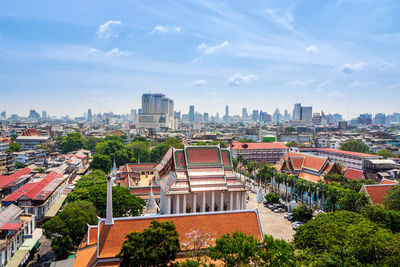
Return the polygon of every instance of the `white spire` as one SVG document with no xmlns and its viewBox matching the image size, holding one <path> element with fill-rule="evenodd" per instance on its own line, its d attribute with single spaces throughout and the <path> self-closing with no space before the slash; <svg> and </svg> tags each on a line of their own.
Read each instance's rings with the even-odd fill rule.
<svg viewBox="0 0 400 267">
<path fill-rule="evenodd" d="M 116 177 L 116 173 L 118 169 L 117 169 L 115 161 L 115 156 L 113 162 L 112 174 L 112 178 L 115 178 Z"/>
<path fill-rule="evenodd" d="M 149 195 L 149 197 L 147 201 L 146 208 L 148 210 L 152 210 L 157 208 L 157 205 L 154 198 L 152 188 L 151 186 L 151 191 Z"/>
<path fill-rule="evenodd" d="M 113 225 L 113 219 L 112 200 L 112 180 L 111 176 L 108 176 L 107 179 L 107 193 L 106 212 L 106 218 L 105 225 Z"/>
<path fill-rule="evenodd" d="M 264 198 L 261 185 L 260 185 L 258 189 L 257 196 L 256 194 L 255 202 L 260 203 L 262 203 L 264 200 Z"/>
</svg>

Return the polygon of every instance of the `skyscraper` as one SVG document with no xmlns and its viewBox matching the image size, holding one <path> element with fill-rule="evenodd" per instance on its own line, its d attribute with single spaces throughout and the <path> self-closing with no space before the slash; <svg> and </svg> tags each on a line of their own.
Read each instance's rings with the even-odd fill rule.
<svg viewBox="0 0 400 267">
<path fill-rule="evenodd" d="M 194 122 L 194 117 L 195 113 L 194 111 L 194 107 L 192 104 L 189 108 L 189 122 Z"/>
<path fill-rule="evenodd" d="M 42 119 L 45 120 L 47 119 L 47 112 L 46 111 L 42 111 Z"/>
<path fill-rule="evenodd" d="M 312 120 L 312 107 L 301 107 L 301 119 L 302 121 L 311 122 Z"/>
<path fill-rule="evenodd" d="M 27 118 L 32 119 L 40 119 L 40 114 L 34 110 L 30 110 L 29 113 L 29 117 Z"/>
<path fill-rule="evenodd" d="M 246 108 L 242 108 L 242 118 L 248 118 L 247 108 L 246 110 Z"/>
<path fill-rule="evenodd" d="M 252 120 L 255 122 L 259 121 L 259 111 L 257 110 L 253 110 L 252 115 Z"/>
<path fill-rule="evenodd" d="M 130 116 L 130 120 L 133 122 L 137 121 L 136 120 L 136 116 L 137 112 L 136 109 L 131 109 Z"/>
<path fill-rule="evenodd" d="M 208 122 L 209 120 L 209 114 L 208 113 L 204 113 L 203 116 L 203 120 L 204 122 Z"/>
<path fill-rule="evenodd" d="M 293 120 L 298 121 L 302 120 L 301 119 L 301 103 L 297 103 L 294 105 L 293 116 Z"/>
<path fill-rule="evenodd" d="M 87 115 L 87 119 L 90 123 L 92 120 L 92 113 L 91 109 L 88 109 Z"/>
</svg>

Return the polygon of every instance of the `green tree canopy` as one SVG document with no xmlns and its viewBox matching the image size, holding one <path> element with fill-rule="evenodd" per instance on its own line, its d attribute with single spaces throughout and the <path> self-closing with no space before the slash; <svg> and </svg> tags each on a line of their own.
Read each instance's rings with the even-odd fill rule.
<svg viewBox="0 0 400 267">
<path fill-rule="evenodd" d="M 179 149 L 183 148 L 183 145 L 179 138 L 173 137 L 169 137 L 171 138 L 167 138 L 164 143 L 169 147 L 171 146 L 175 148 Z"/>
<path fill-rule="evenodd" d="M 156 162 L 160 161 L 167 151 L 168 151 L 169 147 L 165 142 L 163 143 L 161 143 L 151 149 L 150 156 L 150 161 L 152 162 Z"/>
<path fill-rule="evenodd" d="M 302 204 L 302 205 L 294 207 L 292 211 L 292 215 L 295 220 L 303 221 L 307 221 L 313 218 L 313 213 L 311 209 L 310 210 L 306 204 Z"/>
<path fill-rule="evenodd" d="M 271 192 L 265 195 L 265 200 L 269 203 L 279 203 L 279 200 L 280 198 L 278 194 L 273 192 Z"/>
<path fill-rule="evenodd" d="M 68 133 L 62 140 L 60 144 L 60 147 L 62 151 L 62 153 L 66 153 L 84 148 L 86 145 L 86 141 L 82 136 L 80 133 L 76 132 L 72 133 Z"/>
<path fill-rule="evenodd" d="M 290 147 L 299 147 L 300 145 L 300 144 L 294 141 L 291 141 L 285 144 L 287 145 L 285 146 Z"/>
<path fill-rule="evenodd" d="M 386 149 L 380 149 L 376 154 L 385 158 L 395 157 L 394 156 L 394 155 L 390 150 Z"/>
<path fill-rule="evenodd" d="M 9 153 L 17 152 L 21 151 L 21 149 L 20 145 L 16 142 L 13 142 L 9 144 L 9 147 L 6 152 Z"/>
<path fill-rule="evenodd" d="M 340 209 L 350 211 L 356 212 L 360 212 L 361 209 L 369 203 L 369 200 L 366 194 L 354 191 L 354 190 L 347 189 L 342 191 L 341 190 L 340 196 L 337 203 Z"/>
<path fill-rule="evenodd" d="M 132 154 L 131 150 L 126 147 L 119 141 L 120 137 L 116 136 L 112 136 L 113 138 L 117 140 L 109 140 L 102 142 L 98 143 L 96 146 L 96 154 L 106 155 L 109 156 L 112 161 L 115 159 L 117 166 L 120 166 L 130 162 L 132 155 Z M 115 138 L 118 137 L 119 139 Z"/>
<path fill-rule="evenodd" d="M 384 204 L 386 208 L 393 210 L 400 211 L 400 185 L 396 185 L 398 186 L 393 186 L 389 191 L 387 196 L 385 197 Z"/>
<path fill-rule="evenodd" d="M 339 211 L 326 214 L 321 214 L 298 229 L 294 237 L 294 243 L 302 260 L 304 265 L 325 266 L 358 266 L 371 264 L 376 266 L 397 264 L 400 259 L 400 239 L 398 235 L 393 235 L 390 231 L 380 227 L 366 218 L 359 214 L 347 211 Z"/>
<path fill-rule="evenodd" d="M 361 210 L 361 214 L 365 216 L 367 218 L 376 223 L 380 226 L 384 228 L 386 228 L 390 230 L 394 233 L 396 233 L 400 232 L 400 211 L 390 210 L 389 210 L 384 207 L 380 205 L 367 205 Z"/>
<path fill-rule="evenodd" d="M 216 240 L 216 245 L 210 248 L 210 257 L 214 260 L 218 259 L 223 261 L 227 266 L 244 266 L 257 259 L 257 253 L 259 250 L 259 241 L 255 237 L 251 235 L 247 235 L 241 232 L 234 232 L 232 235 L 228 233 L 222 236 Z"/>
<path fill-rule="evenodd" d="M 285 266 L 289 267 L 292 266 L 296 266 L 296 261 L 294 251 L 294 247 L 289 243 L 284 240 L 280 239 L 275 239 L 269 235 L 264 235 L 263 248 L 257 253 L 260 257 L 261 261 L 261 266 Z"/>
<path fill-rule="evenodd" d="M 93 157 L 92 161 L 90 163 L 89 168 L 92 170 L 100 170 L 104 172 L 104 173 L 108 173 L 111 171 L 112 167 L 112 162 L 109 156 L 100 154 L 95 154 Z"/>
<path fill-rule="evenodd" d="M 341 150 L 356 152 L 367 153 L 369 152 L 369 147 L 364 143 L 362 141 L 356 140 L 352 139 L 354 140 L 349 140 L 342 144 L 339 148 Z"/>
<path fill-rule="evenodd" d="M 56 216 L 50 219 L 42 225 L 46 237 L 52 240 L 52 248 L 58 259 L 66 258 L 71 250 L 80 243 L 87 230 L 87 224 L 96 224 L 97 220 L 96 214 L 96 210 L 92 203 L 85 201 L 77 201 L 72 203 L 68 203 Z"/>
<path fill-rule="evenodd" d="M 152 221 L 149 227 L 140 232 L 133 232 L 127 235 L 120 252 L 117 256 L 121 258 L 121 266 L 127 266 L 131 267 L 138 266 L 166 266 L 171 261 L 175 259 L 180 249 L 180 244 L 177 231 L 173 222 L 162 222 Z"/>
</svg>

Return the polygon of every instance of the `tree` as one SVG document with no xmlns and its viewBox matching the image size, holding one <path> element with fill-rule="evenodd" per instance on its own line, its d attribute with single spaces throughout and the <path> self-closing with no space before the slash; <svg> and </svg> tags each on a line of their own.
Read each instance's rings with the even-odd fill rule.
<svg viewBox="0 0 400 267">
<path fill-rule="evenodd" d="M 348 189 L 344 190 L 343 189 L 338 200 L 337 203 L 340 209 L 343 210 L 351 211 L 356 212 L 360 212 L 361 209 L 369 203 L 369 199 L 365 193 L 361 193 Z"/>
<path fill-rule="evenodd" d="M 189 256 L 195 258 L 199 263 L 201 259 L 201 257 L 204 253 L 204 251 L 208 249 L 215 240 L 211 234 L 203 232 L 202 230 L 198 229 L 196 229 L 184 234 L 185 236 L 185 240 L 182 244 L 182 248 L 186 251 L 187 251 L 187 256 Z"/>
<path fill-rule="evenodd" d="M 146 141 L 146 142 L 139 141 L 135 141 L 128 144 L 127 145 L 128 148 L 132 151 L 133 155 L 133 156 L 137 161 L 144 162 L 150 162 L 150 152 L 151 154 L 149 147 L 150 147 L 150 143 Z"/>
<path fill-rule="evenodd" d="M 13 142 L 9 144 L 9 147 L 6 152 L 9 153 L 11 153 L 21 151 L 21 147 L 20 146 L 17 142 Z"/>
<path fill-rule="evenodd" d="M 313 218 L 313 212 L 312 210 L 308 208 L 306 204 L 302 204 L 302 205 L 294 207 L 292 211 L 292 215 L 295 220 L 302 221 L 307 221 Z"/>
<path fill-rule="evenodd" d="M 279 199 L 280 199 L 279 195 L 273 192 L 269 193 L 265 195 L 265 200 L 269 203 L 279 203 Z"/>
<path fill-rule="evenodd" d="M 333 183 L 329 184 L 327 189 L 326 194 L 327 195 L 326 200 L 331 207 L 331 211 L 335 211 L 336 207 L 336 204 L 339 199 L 341 190 L 342 190 L 340 186 L 340 185 L 336 184 L 338 183 L 332 182 Z"/>
<path fill-rule="evenodd" d="M 52 247 L 58 259 L 66 258 L 71 250 L 80 243 L 87 230 L 87 224 L 97 224 L 96 210 L 92 203 L 85 201 L 77 201 L 75 202 L 69 203 L 54 217 L 45 222 L 42 226 L 46 237 L 52 240 Z"/>
<path fill-rule="evenodd" d="M 400 211 L 390 210 L 389 210 L 384 207 L 380 205 L 367 205 L 361 210 L 361 214 L 370 220 L 378 224 L 378 225 L 382 227 L 390 230 L 394 233 L 396 233 L 400 232 Z"/>
<path fill-rule="evenodd" d="M 367 153 L 369 152 L 369 148 L 366 144 L 361 141 L 352 139 L 353 140 L 349 140 L 343 143 L 339 148 L 341 150 L 356 152 Z"/>
<path fill-rule="evenodd" d="M 167 138 L 164 143 L 169 147 L 171 146 L 177 149 L 179 149 L 183 148 L 183 145 L 179 138 L 173 137 L 169 137 L 171 138 Z"/>
<path fill-rule="evenodd" d="M 164 222 L 152 221 L 149 227 L 140 232 L 133 232 L 127 235 L 123 244 L 120 253 L 116 256 L 121 258 L 121 266 L 166 266 L 171 261 L 175 259 L 180 248 L 179 236 L 176 230 L 173 222 Z"/>
<path fill-rule="evenodd" d="M 259 241 L 255 237 L 251 235 L 247 235 L 241 232 L 234 232 L 232 235 L 228 233 L 222 236 L 216 240 L 216 245 L 210 248 L 210 257 L 214 260 L 218 259 L 223 261 L 228 266 L 239 266 L 246 265 L 253 261 L 257 260 L 257 253 L 259 250 Z"/>
<path fill-rule="evenodd" d="M 299 147 L 300 145 L 300 144 L 294 141 L 291 141 L 285 144 L 287 145 L 285 146 L 290 147 Z"/>
<path fill-rule="evenodd" d="M 112 166 L 112 162 L 109 156 L 105 155 L 98 154 L 94 155 L 92 160 L 90 163 L 89 168 L 92 170 L 100 170 L 106 173 L 109 173 L 111 170 Z"/>
<path fill-rule="evenodd" d="M 359 214 L 347 211 L 339 211 L 326 214 L 320 214 L 314 219 L 309 221 L 297 230 L 294 236 L 294 243 L 297 249 L 296 253 L 303 262 L 299 265 L 330 266 L 349 266 L 374 265 L 376 266 L 396 264 L 400 258 L 400 236 L 394 235 L 389 231 L 380 227 L 366 218 Z"/>
<path fill-rule="evenodd" d="M 150 156 L 150 161 L 152 162 L 156 162 L 160 161 L 167 151 L 168 151 L 169 147 L 166 143 L 161 143 L 151 149 Z"/>
<path fill-rule="evenodd" d="M 385 158 L 395 157 L 394 156 L 394 155 L 390 150 L 384 149 L 380 149 L 376 154 Z"/>
<path fill-rule="evenodd" d="M 60 147 L 62 151 L 62 153 L 66 153 L 84 148 L 86 144 L 86 140 L 84 139 L 80 133 L 76 132 L 72 133 L 68 133 L 62 140 L 60 144 Z"/>
<path fill-rule="evenodd" d="M 98 154 L 105 155 L 109 156 L 111 160 L 115 160 L 117 166 L 120 166 L 125 164 L 129 162 L 132 156 L 132 154 L 131 150 L 127 148 L 118 140 L 109 140 L 97 144 L 96 147 L 96 153 Z M 112 137 L 116 137 L 118 136 L 114 136 Z"/>
<path fill-rule="evenodd" d="M 96 147 L 97 144 L 104 141 L 104 139 L 102 138 L 94 137 L 90 137 L 86 139 L 87 148 L 92 151 L 95 151 Z"/>
<path fill-rule="evenodd" d="M 393 210 L 400 211 L 400 185 L 396 185 L 398 186 L 394 186 L 389 190 L 387 195 L 384 200 L 384 204 L 386 208 Z"/>
<path fill-rule="evenodd" d="M 289 243 L 284 240 L 280 239 L 275 239 L 269 235 L 264 235 L 263 248 L 259 251 L 258 255 L 262 261 L 261 266 L 296 266 L 296 261 L 294 253 L 294 247 Z"/>
</svg>

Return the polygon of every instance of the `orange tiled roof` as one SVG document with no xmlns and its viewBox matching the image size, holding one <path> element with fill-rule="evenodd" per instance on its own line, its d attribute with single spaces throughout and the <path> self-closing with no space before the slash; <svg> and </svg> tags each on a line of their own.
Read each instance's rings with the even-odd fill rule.
<svg viewBox="0 0 400 267">
<path fill-rule="evenodd" d="M 380 183 L 380 184 L 389 185 L 397 185 L 398 183 L 397 181 L 393 180 L 386 179 L 382 179 Z"/>
<path fill-rule="evenodd" d="M 377 185 L 364 185 L 365 190 L 373 204 L 383 204 L 384 200 L 384 198 L 388 193 L 389 190 L 394 186 L 396 186 L 393 184 L 381 184 Z"/>
<path fill-rule="evenodd" d="M 361 170 L 359 170 L 348 168 L 345 173 L 344 176 L 349 179 L 352 180 L 358 180 L 362 178 L 364 174 L 365 173 Z"/>
<path fill-rule="evenodd" d="M 266 143 L 246 143 L 234 142 L 230 145 L 231 149 L 240 149 L 238 150 L 246 149 L 250 149 L 248 150 L 255 149 L 283 149 L 287 150 L 289 149 L 286 145 L 286 144 L 282 142 Z"/>
<path fill-rule="evenodd" d="M 300 178 L 316 183 L 321 180 L 323 179 L 323 177 L 311 174 L 304 172 L 303 172 L 299 175 L 299 179 Z"/>
<path fill-rule="evenodd" d="M 76 256 L 73 267 L 77 267 L 92 266 L 96 263 L 97 257 L 96 253 L 97 251 L 97 247 L 98 246 L 94 245 L 93 246 L 86 248 L 78 250 Z"/>
</svg>

